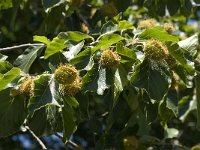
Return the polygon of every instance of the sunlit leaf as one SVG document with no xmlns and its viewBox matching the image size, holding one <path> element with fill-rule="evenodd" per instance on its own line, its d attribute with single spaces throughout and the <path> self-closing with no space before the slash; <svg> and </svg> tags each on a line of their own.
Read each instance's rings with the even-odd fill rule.
<svg viewBox="0 0 200 150">
<path fill-rule="evenodd" d="M 118 29 L 116 30 L 120 31 L 121 30 L 134 29 L 133 23 L 132 25 L 130 22 L 129 22 L 125 20 L 123 20 L 119 22 L 118 25 Z"/>
<path fill-rule="evenodd" d="M 47 45 L 50 44 L 50 40 L 48 39 L 46 38 L 48 37 L 42 36 L 33 36 L 33 41 L 40 42 L 41 42 Z"/>
<path fill-rule="evenodd" d="M 63 39 L 56 37 L 47 45 L 47 49 L 46 47 L 44 58 L 46 59 L 52 55 L 62 50 L 67 47 L 64 43 L 65 43 L 66 39 Z"/>
<path fill-rule="evenodd" d="M 198 47 L 199 43 L 199 34 L 196 34 L 186 39 L 179 42 L 178 43 L 179 46 L 188 52 L 188 54 L 190 57 L 194 57 L 197 52 Z"/>
<path fill-rule="evenodd" d="M 79 43 L 70 47 L 69 46 L 69 50 L 64 52 L 65 53 L 63 53 L 67 60 L 70 61 L 71 60 L 80 52 L 84 45 L 84 41 L 83 41 Z"/>
<path fill-rule="evenodd" d="M 82 33 L 77 31 L 70 31 L 66 32 L 62 32 L 57 36 L 60 38 L 73 41 L 77 42 L 81 42 L 79 41 L 90 38 L 92 39 L 92 37 L 87 34 Z"/>
<path fill-rule="evenodd" d="M 14 68 L 16 67 L 12 68 L 11 70 L 4 74 L 0 76 L 0 84 L 1 82 L 0 86 L 0 90 L 4 89 L 7 85 L 15 79 L 20 73 L 20 69 L 18 68 Z"/>
<path fill-rule="evenodd" d="M 139 38 L 146 39 L 150 39 L 152 38 L 157 39 L 161 41 L 173 41 L 178 42 L 179 40 L 178 38 L 169 34 L 163 29 L 159 27 L 159 28 L 157 27 L 153 27 L 155 28 L 151 28 L 144 31 L 140 34 L 139 33 Z"/>
<path fill-rule="evenodd" d="M 103 36 L 102 36 L 99 41 L 97 45 L 96 46 L 92 48 L 92 52 L 93 54 L 96 50 L 101 49 L 105 49 L 118 42 L 122 40 L 123 40 L 125 39 L 121 36 L 117 34 L 107 34 Z"/>
<path fill-rule="evenodd" d="M 13 0 L 1 0 L 0 3 L 0 9 L 7 9 L 13 6 L 12 1 Z"/>
</svg>

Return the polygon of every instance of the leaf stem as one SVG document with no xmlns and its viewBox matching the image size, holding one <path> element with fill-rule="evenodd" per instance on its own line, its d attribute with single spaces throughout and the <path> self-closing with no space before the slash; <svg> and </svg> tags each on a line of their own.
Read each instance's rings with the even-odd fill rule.
<svg viewBox="0 0 200 150">
<path fill-rule="evenodd" d="M 11 51 L 15 49 L 27 47 L 34 46 L 42 46 L 45 44 L 39 43 L 30 44 L 32 43 L 26 43 L 28 44 L 24 44 L 10 47 L 2 48 L 0 48 L 0 52 L 4 52 Z"/>
<path fill-rule="evenodd" d="M 25 127 L 35 139 L 39 144 L 40 145 L 42 149 L 47 149 L 45 145 L 35 133 L 27 126 L 25 126 Z"/>
</svg>

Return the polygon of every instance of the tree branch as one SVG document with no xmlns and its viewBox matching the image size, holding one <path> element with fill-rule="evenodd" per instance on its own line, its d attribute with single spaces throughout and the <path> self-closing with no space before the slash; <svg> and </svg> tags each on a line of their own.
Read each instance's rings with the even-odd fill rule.
<svg viewBox="0 0 200 150">
<path fill-rule="evenodd" d="M 32 43 L 26 43 L 28 44 L 24 44 L 10 47 L 2 48 L 0 48 L 0 52 L 4 52 L 11 51 L 15 49 L 27 47 L 34 46 L 42 46 L 45 44 L 39 43 L 30 44 Z"/>
<path fill-rule="evenodd" d="M 70 140 L 68 140 L 67 143 L 71 144 L 73 147 L 78 148 L 80 147 L 75 143 Z M 60 133 L 55 133 L 55 135 L 61 139 L 63 138 L 62 135 L 58 134 Z"/>
<path fill-rule="evenodd" d="M 37 135 L 35 135 L 35 133 L 27 126 L 25 126 L 25 127 L 35 139 L 39 144 L 40 145 L 42 149 L 47 149 L 43 142 L 41 141 Z"/>
</svg>

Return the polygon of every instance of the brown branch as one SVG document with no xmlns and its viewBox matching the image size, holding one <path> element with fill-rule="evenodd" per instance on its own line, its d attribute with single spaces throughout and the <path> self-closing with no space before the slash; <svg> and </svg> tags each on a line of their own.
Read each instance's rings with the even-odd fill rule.
<svg viewBox="0 0 200 150">
<path fill-rule="evenodd" d="M 12 50 L 21 48 L 33 46 L 42 46 L 45 44 L 39 43 L 30 44 L 32 43 L 26 43 L 28 44 L 24 44 L 10 47 L 2 48 L 0 48 L 0 52 L 3 52 L 12 51 Z"/>
<path fill-rule="evenodd" d="M 80 147 L 75 143 L 70 140 L 68 140 L 67 143 L 71 144 L 73 147 L 78 148 Z M 55 133 L 55 135 L 61 139 L 63 138 L 62 135 L 58 134 L 60 133 Z"/>
<path fill-rule="evenodd" d="M 42 149 L 47 149 L 45 145 L 44 144 L 36 134 L 27 126 L 25 126 L 25 127 L 35 139 L 39 144 L 40 145 Z"/>
</svg>

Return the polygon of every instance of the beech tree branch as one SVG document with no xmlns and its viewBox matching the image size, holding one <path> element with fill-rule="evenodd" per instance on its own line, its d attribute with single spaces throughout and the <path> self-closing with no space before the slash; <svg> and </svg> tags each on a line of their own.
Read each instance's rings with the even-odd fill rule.
<svg viewBox="0 0 200 150">
<path fill-rule="evenodd" d="M 25 126 L 25 127 L 35 139 L 39 144 L 40 145 L 42 149 L 47 149 L 45 145 L 35 133 L 27 126 Z"/>
<path fill-rule="evenodd" d="M 71 144 L 73 147 L 78 148 L 80 147 L 75 143 L 70 140 L 68 140 L 67 143 Z M 55 135 L 61 139 L 63 138 L 62 135 L 58 134 L 60 133 L 55 133 Z"/>
<path fill-rule="evenodd" d="M 24 44 L 10 47 L 2 48 L 0 48 L 0 52 L 3 52 L 12 51 L 12 50 L 21 48 L 33 46 L 42 46 L 45 44 L 39 43 L 30 44 L 32 43 L 26 43 L 28 44 Z"/>
</svg>

